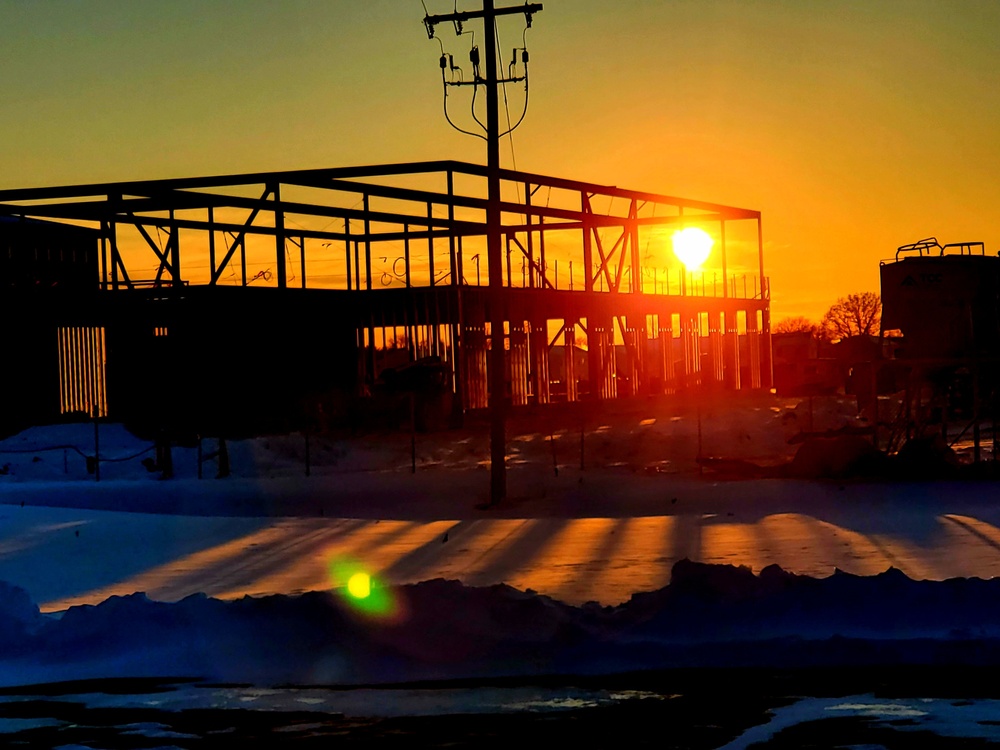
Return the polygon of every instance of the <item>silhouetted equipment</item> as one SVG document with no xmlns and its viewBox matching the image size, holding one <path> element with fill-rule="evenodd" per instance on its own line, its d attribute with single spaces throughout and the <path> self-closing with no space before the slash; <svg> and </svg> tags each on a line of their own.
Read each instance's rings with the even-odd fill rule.
<svg viewBox="0 0 1000 750">
<path fill-rule="evenodd" d="M 812 331 L 798 331 L 794 332 L 772 333 L 772 353 L 775 391 L 780 396 L 807 396 L 832 395 L 844 386 L 845 379 L 841 360 L 832 355 L 832 345 L 817 338 Z"/>
<path fill-rule="evenodd" d="M 1000 356 L 1000 257 L 985 255 L 983 242 L 952 243 L 941 247 L 933 237 L 898 248 L 894 262 L 884 262 L 880 265 L 884 330 L 900 329 L 907 340 L 899 357 L 951 357 Z"/>
<path fill-rule="evenodd" d="M 89 300 L 97 288 L 100 232 L 90 228 L 0 214 L 0 332 L 5 360 L 0 370 L 0 392 L 5 398 L 0 414 L 0 436 L 40 421 L 51 421 L 66 413 L 74 413 L 88 419 L 96 406 L 99 415 L 103 413 L 102 389 L 92 382 L 72 392 L 62 389 L 62 376 L 68 372 L 67 354 L 72 349 L 77 352 L 75 372 L 84 372 L 100 358 L 103 341 L 94 334 L 92 323 L 96 312 L 89 308 Z"/>
<path fill-rule="evenodd" d="M 414 429 L 420 432 L 448 427 L 452 416 L 451 367 L 438 356 L 427 356 L 412 362 L 408 362 L 399 367 L 387 367 L 381 371 L 375 386 L 375 392 L 391 398 L 396 403 L 391 403 L 397 410 L 394 427 L 399 425 L 403 408 L 410 414 Z"/>
<path fill-rule="evenodd" d="M 44 245 L 70 266 L 16 272 L 0 297 L 0 324 L 7 366 L 0 370 L 6 403 L 0 428 L 57 420 L 73 413 L 102 416 L 144 427 L 150 438 L 159 427 L 195 435 L 286 429 L 315 424 L 319 406 L 327 423 L 347 422 L 374 398 L 380 372 L 436 356 L 445 370 L 455 416 L 486 407 L 491 387 L 487 348 L 495 332 L 505 354 L 499 375 L 503 395 L 514 406 L 683 391 L 692 386 L 738 389 L 771 387 L 768 285 L 758 277 L 689 273 L 685 296 L 680 295 L 680 270 L 650 256 L 664 232 L 682 225 L 720 228 L 719 252 L 725 268 L 726 228 L 761 222 L 758 211 L 502 169 L 502 269 L 499 326 L 488 324 L 497 309 L 470 262 L 484 251 L 487 167 L 445 160 L 436 162 L 0 191 L 2 225 L 19 227 L 0 246 L 0 257 L 22 259 Z M 250 282 L 262 269 L 273 269 L 273 277 Z M 45 286 L 41 279 L 74 280 Z M 86 261 L 89 279 L 76 275 Z"/>
<path fill-rule="evenodd" d="M 887 375 L 905 395 L 897 415 L 883 415 L 881 422 L 891 422 L 895 447 L 936 432 L 951 444 L 966 436 L 973 438 L 975 461 L 980 459 L 981 430 L 984 422 L 989 422 L 996 456 L 997 377 L 1000 373 L 1000 257 L 986 254 L 983 242 L 962 242 L 942 245 L 933 237 L 899 247 L 893 260 L 880 263 L 883 331 L 900 330 L 903 340 L 896 348 L 895 359 L 881 362 L 872 374 Z M 958 435 L 949 437 L 949 423 L 965 426 Z"/>
<path fill-rule="evenodd" d="M 79 289 L 92 289 L 96 283 L 98 271 L 98 246 L 99 234 L 92 229 L 65 224 L 0 215 L 0 287 L 6 294 L 12 290 L 29 290 L 42 288 Z"/>
</svg>

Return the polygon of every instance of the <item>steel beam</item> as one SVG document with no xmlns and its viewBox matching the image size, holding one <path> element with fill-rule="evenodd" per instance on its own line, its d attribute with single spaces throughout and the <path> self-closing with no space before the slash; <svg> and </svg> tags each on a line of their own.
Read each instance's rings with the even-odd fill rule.
<svg viewBox="0 0 1000 750">
<path fill-rule="evenodd" d="M 99 200 L 91 201 L 95 206 L 104 205 L 101 199 L 110 194 L 125 196 L 154 196 L 171 191 L 245 187 L 275 182 L 323 188 L 325 181 L 447 172 L 483 177 L 487 177 L 487 168 L 483 165 L 445 160 L 439 161 L 347 167 L 170 179 L 0 190 L 0 203 L 89 197 Z M 623 198 L 717 213 L 728 219 L 750 219 L 759 217 L 760 212 L 725 205 L 560 178 L 512 170 L 500 169 L 501 180 L 532 183 L 537 188 L 544 187 Z M 404 189 L 375 186 L 371 192 L 387 190 L 393 193 L 385 196 L 424 201 L 432 198 L 426 195 L 407 196 Z M 482 207 L 483 200 L 455 195 L 456 204 L 477 208 Z"/>
</svg>

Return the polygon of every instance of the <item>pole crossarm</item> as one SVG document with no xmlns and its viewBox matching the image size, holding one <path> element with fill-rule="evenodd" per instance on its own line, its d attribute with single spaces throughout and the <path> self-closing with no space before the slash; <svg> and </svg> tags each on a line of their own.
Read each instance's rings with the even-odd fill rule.
<svg viewBox="0 0 1000 750">
<path fill-rule="evenodd" d="M 485 85 L 485 79 L 481 78 L 475 78 L 474 80 L 468 81 L 446 81 L 445 86 L 454 86 L 458 87 L 467 86 L 480 86 Z M 526 76 L 498 79 L 497 83 L 500 84 L 514 83 L 521 82 L 526 80 Z"/>
<path fill-rule="evenodd" d="M 464 23 L 465 21 L 482 18 L 519 14 L 524 14 L 528 16 L 543 10 L 543 5 L 539 3 L 525 3 L 521 6 L 511 6 L 493 9 L 489 11 L 485 9 L 473 11 L 458 11 L 448 14 L 426 15 L 424 19 L 425 26 L 432 27 L 440 23 Z"/>
</svg>

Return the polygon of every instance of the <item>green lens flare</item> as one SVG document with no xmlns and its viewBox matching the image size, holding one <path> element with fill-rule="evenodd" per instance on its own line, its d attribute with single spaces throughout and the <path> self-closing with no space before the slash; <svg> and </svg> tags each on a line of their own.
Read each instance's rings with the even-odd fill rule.
<svg viewBox="0 0 1000 750">
<path fill-rule="evenodd" d="M 398 607 L 390 591 L 385 587 L 358 562 L 347 560 L 335 560 L 329 566 L 330 580 L 334 593 L 338 595 L 355 611 L 368 616 L 379 618 L 393 618 L 398 612 Z"/>
</svg>

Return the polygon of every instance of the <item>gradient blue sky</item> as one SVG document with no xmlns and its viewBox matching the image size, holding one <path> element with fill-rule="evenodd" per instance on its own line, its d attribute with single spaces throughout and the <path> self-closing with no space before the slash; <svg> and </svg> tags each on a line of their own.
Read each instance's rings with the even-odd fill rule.
<svg viewBox="0 0 1000 750">
<path fill-rule="evenodd" d="M 772 279 L 774 315 L 819 316 L 839 295 L 878 288 L 878 262 L 901 244 L 934 234 L 943 241 L 984 240 L 991 254 L 1000 249 L 1000 70 L 997 58 L 1000 3 L 994 0 L 744 1 L 546 0 L 527 37 L 531 56 L 531 103 L 525 123 L 514 135 L 513 155 L 521 169 L 759 209 L 763 212 L 767 270 Z M 421 0 L 0 0 L 0 188 L 451 158 L 483 161 L 483 142 L 453 132 L 442 119 L 437 42 L 426 39 Z M 440 37 L 467 69 L 468 42 L 442 27 Z M 520 46 L 522 21 L 511 19 L 500 28 L 503 49 Z M 424 0 L 432 14 L 452 10 L 454 0 Z M 512 164 L 510 144 L 503 144 L 503 159 Z M 475 7 L 473 0 L 458 0 L 460 10 Z"/>
</svg>

